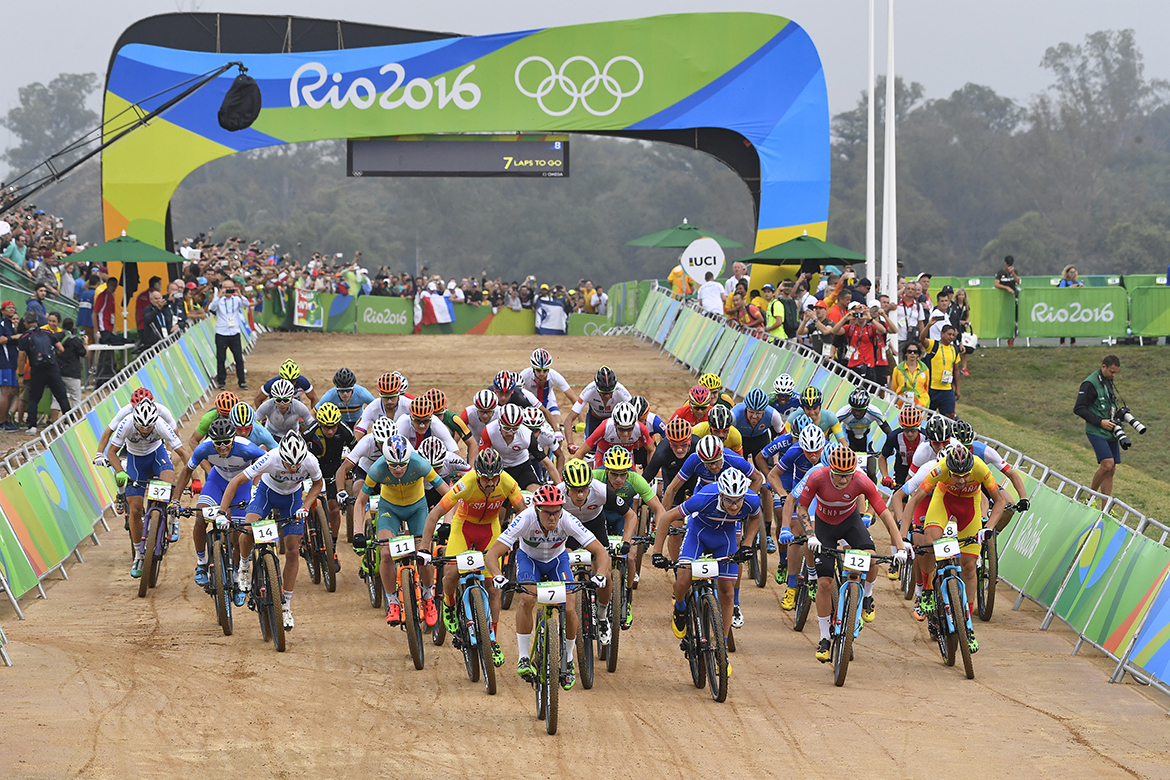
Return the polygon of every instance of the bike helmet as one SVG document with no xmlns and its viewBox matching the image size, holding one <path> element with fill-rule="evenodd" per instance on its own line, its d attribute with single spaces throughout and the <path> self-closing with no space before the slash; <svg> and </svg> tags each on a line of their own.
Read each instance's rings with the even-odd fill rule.
<svg viewBox="0 0 1170 780">
<path fill-rule="evenodd" d="M 410 404 L 410 415 L 413 421 L 429 421 L 433 413 L 433 406 L 430 400 L 424 395 L 413 399 Z"/>
<path fill-rule="evenodd" d="M 403 392 L 407 391 L 409 387 L 409 383 L 406 377 L 397 371 L 391 372 L 392 376 L 396 377 L 401 387 L 401 391 Z"/>
<path fill-rule="evenodd" d="M 626 429 L 631 429 L 636 425 L 638 418 L 636 409 L 630 402 L 623 402 L 616 405 L 612 412 L 611 418 L 615 427 Z"/>
<path fill-rule="evenodd" d="M 564 493 L 558 486 L 552 485 L 541 485 L 533 495 L 532 500 L 533 505 L 537 507 L 560 507 L 564 505 L 566 501 Z"/>
<path fill-rule="evenodd" d="M 501 475 L 503 467 L 502 459 L 499 453 L 494 449 L 490 448 L 486 448 L 479 451 L 475 461 L 474 469 L 478 476 L 489 479 L 493 479 Z"/>
<path fill-rule="evenodd" d="M 336 388 L 340 390 L 351 389 L 355 387 L 356 383 L 356 377 L 353 371 L 346 367 L 337 370 L 333 378 L 333 383 Z"/>
<path fill-rule="evenodd" d="M 711 394 L 709 389 L 701 385 L 694 385 L 691 389 L 688 395 L 688 402 L 691 407 L 696 408 L 706 408 L 711 402 Z"/>
<path fill-rule="evenodd" d="M 291 430 L 280 442 L 278 449 L 281 460 L 286 464 L 298 467 L 302 464 L 309 453 L 306 443 L 299 433 Z"/>
<path fill-rule="evenodd" d="M 949 448 L 945 458 L 945 465 L 952 476 L 963 476 L 971 473 L 975 465 L 975 458 L 971 450 L 967 447 L 960 444 L 952 444 Z"/>
<path fill-rule="evenodd" d="M 531 430 L 538 431 L 544 427 L 545 421 L 544 415 L 539 407 L 527 407 L 522 410 L 522 424 Z"/>
<path fill-rule="evenodd" d="M 898 421 L 900 426 L 906 430 L 916 429 L 921 425 L 923 414 L 922 409 L 918 406 L 907 404 L 900 410 Z"/>
<path fill-rule="evenodd" d="M 975 438 L 975 432 L 972 426 L 962 419 L 956 419 L 952 421 L 952 436 L 967 447 L 971 447 Z"/>
<path fill-rule="evenodd" d="M 744 399 L 745 408 L 754 411 L 763 411 L 768 407 L 769 401 L 766 392 L 761 388 L 755 388 L 748 392 Z"/>
<path fill-rule="evenodd" d="M 534 370 L 542 371 L 551 368 L 552 358 L 547 349 L 538 348 L 532 352 L 531 359 L 531 365 Z"/>
<path fill-rule="evenodd" d="M 578 459 L 573 459 L 567 462 L 564 469 L 564 479 L 566 484 L 572 488 L 581 488 L 590 484 L 593 478 L 593 473 L 592 469 L 584 460 Z"/>
<path fill-rule="evenodd" d="M 678 443 L 689 442 L 692 430 L 692 424 L 680 417 L 675 417 L 670 420 L 665 427 L 666 438 L 671 442 Z"/>
<path fill-rule="evenodd" d="M 727 468 L 720 473 L 717 480 L 718 491 L 723 496 L 735 499 L 741 498 L 746 495 L 750 487 L 750 480 L 741 472 L 734 468 Z"/>
<path fill-rule="evenodd" d="M 643 396 L 632 396 L 630 403 L 634 406 L 638 420 L 644 420 L 648 412 L 648 400 Z"/>
<path fill-rule="evenodd" d="M 301 374 L 300 366 L 295 361 L 288 359 L 281 364 L 279 371 L 279 377 L 287 380 L 292 383 L 299 378 Z"/>
<path fill-rule="evenodd" d="M 594 383 L 597 391 L 601 393 L 613 393 L 617 386 L 617 378 L 615 372 L 607 366 L 603 366 L 596 371 Z"/>
<path fill-rule="evenodd" d="M 441 440 L 433 436 L 428 436 L 419 445 L 417 451 L 423 457 L 436 469 L 441 468 L 445 463 L 448 453 L 447 449 Z"/>
<path fill-rule="evenodd" d="M 131 394 L 130 402 L 132 406 L 136 406 L 143 400 L 147 400 L 154 401 L 154 397 L 150 389 L 144 387 L 140 387 Z"/>
<path fill-rule="evenodd" d="M 935 415 L 926 421 L 924 432 L 928 440 L 935 443 L 947 442 L 951 437 L 951 427 L 949 419 L 941 415 Z"/>
<path fill-rule="evenodd" d="M 828 465 L 833 472 L 839 474 L 853 474 L 857 467 L 857 454 L 851 449 L 842 445 L 836 445 L 829 454 Z"/>
<path fill-rule="evenodd" d="M 796 391 L 796 385 L 794 380 L 788 373 L 783 373 L 776 378 L 773 387 L 774 391 L 777 395 L 790 396 Z"/>
<path fill-rule="evenodd" d="M 315 411 L 315 418 L 320 425 L 327 427 L 338 425 L 341 420 L 341 413 L 339 407 L 330 402 L 327 402 L 319 404 Z"/>
<path fill-rule="evenodd" d="M 805 409 L 819 407 L 823 402 L 823 395 L 821 390 L 817 387 L 809 386 L 801 393 L 801 406 Z"/>
<path fill-rule="evenodd" d="M 820 428 L 814 425 L 808 425 L 799 433 L 799 445 L 802 451 L 806 453 L 814 453 L 822 451 L 825 445 L 825 438 L 823 433 Z"/>
<path fill-rule="evenodd" d="M 274 401 L 281 402 L 287 402 L 292 400 L 295 393 L 295 389 L 291 381 L 281 378 L 273 382 L 270 388 L 269 394 Z"/>
<path fill-rule="evenodd" d="M 730 409 L 722 405 L 715 405 L 708 411 L 707 421 L 711 430 L 727 431 L 732 424 L 733 415 Z"/>
<path fill-rule="evenodd" d="M 441 415 L 446 411 L 447 405 L 447 400 L 444 392 L 436 388 L 432 388 L 425 393 L 423 397 L 429 399 L 432 405 L 432 413 L 436 415 Z"/>
<path fill-rule="evenodd" d="M 505 404 L 501 411 L 499 419 L 500 427 L 510 429 L 517 429 L 523 424 L 523 415 L 521 407 L 515 404 Z"/>
<path fill-rule="evenodd" d="M 230 413 L 229 418 L 236 428 L 250 428 L 254 423 L 254 413 L 251 407 L 245 402 L 238 402 L 232 409 Z"/>
<path fill-rule="evenodd" d="M 152 430 L 155 426 L 159 418 L 157 408 L 153 402 L 141 402 L 134 408 L 133 415 L 133 423 L 135 427 L 141 430 Z"/>
<path fill-rule="evenodd" d="M 382 446 L 382 453 L 388 465 L 395 466 L 403 466 L 410 462 L 411 448 L 405 437 L 398 435 L 392 435 L 385 440 Z"/>
<path fill-rule="evenodd" d="M 512 373 L 508 371 L 504 370 L 497 373 L 493 380 L 493 388 L 500 392 L 507 393 L 513 390 L 515 383 Z"/>
<path fill-rule="evenodd" d="M 710 390 L 713 395 L 717 395 L 722 389 L 722 383 L 720 377 L 713 373 L 705 373 L 700 376 L 698 380 L 698 384 L 703 386 Z"/>
<path fill-rule="evenodd" d="M 233 407 L 240 402 L 236 394 L 230 391 L 221 391 L 216 397 L 215 403 L 217 411 L 222 415 L 226 415 L 230 413 Z M 153 402 L 153 398 L 149 399 Z"/>
<path fill-rule="evenodd" d="M 228 418 L 216 418 L 210 425 L 208 429 L 208 436 L 214 443 L 234 441 L 236 433 L 236 427 Z"/>
<path fill-rule="evenodd" d="M 869 392 L 862 388 L 856 388 L 850 395 L 848 401 L 850 408 L 854 410 L 861 410 L 868 409 L 870 403 L 871 397 Z"/>
<path fill-rule="evenodd" d="M 379 378 L 377 382 L 377 386 L 379 393 L 382 397 L 396 397 L 402 394 L 403 389 L 401 379 L 396 377 L 394 373 L 384 373 Z"/>
<path fill-rule="evenodd" d="M 629 452 L 626 448 L 619 446 L 613 446 L 607 452 L 604 458 L 603 463 L 604 468 L 609 471 L 627 471 L 632 468 L 633 464 L 632 458 Z"/>
<path fill-rule="evenodd" d="M 700 460 L 706 463 L 715 463 L 723 460 L 724 450 L 724 446 L 722 442 L 718 437 L 709 434 L 703 437 L 699 442 L 696 448 L 696 452 Z"/>
<path fill-rule="evenodd" d="M 374 439 L 376 443 L 380 446 L 391 436 L 397 431 L 394 422 L 391 418 L 383 416 L 377 419 L 371 426 L 369 433 Z"/>
<path fill-rule="evenodd" d="M 478 411 L 489 411 L 494 410 L 499 404 L 497 396 L 490 390 L 485 390 L 478 391 L 474 398 L 474 405 Z"/>
</svg>

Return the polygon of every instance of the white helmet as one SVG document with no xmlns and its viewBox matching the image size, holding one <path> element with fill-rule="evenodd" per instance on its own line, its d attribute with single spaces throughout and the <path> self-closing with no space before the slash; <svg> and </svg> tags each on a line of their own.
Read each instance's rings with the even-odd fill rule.
<svg viewBox="0 0 1170 780">
<path fill-rule="evenodd" d="M 438 468 L 444 465 L 449 452 L 441 440 L 433 436 L 429 436 L 419 443 L 417 450 L 433 467 Z"/>
<path fill-rule="evenodd" d="M 281 378 L 272 383 L 269 394 L 274 400 L 291 400 L 295 394 L 295 389 L 292 383 L 286 379 Z"/>
<path fill-rule="evenodd" d="M 393 371 L 392 374 L 398 376 L 401 382 L 401 392 L 405 393 L 409 387 L 409 383 L 407 378 L 398 371 Z"/>
<path fill-rule="evenodd" d="M 542 430 L 546 420 L 540 407 L 532 406 L 534 407 L 525 407 L 522 411 L 522 422 L 525 427 L 534 430 Z"/>
<path fill-rule="evenodd" d="M 799 436 L 799 445 L 802 451 L 808 453 L 821 451 L 824 447 L 825 443 L 825 438 L 821 429 L 815 425 L 807 425 L 801 432 Z"/>
<path fill-rule="evenodd" d="M 723 459 L 724 449 L 722 441 L 711 433 L 701 438 L 696 448 L 696 453 L 701 461 L 708 462 L 715 462 Z"/>
<path fill-rule="evenodd" d="M 774 392 L 778 395 L 786 395 L 791 396 L 796 391 L 796 384 L 793 378 L 788 373 L 783 373 L 776 378 L 773 386 Z"/>
<path fill-rule="evenodd" d="M 499 403 L 498 398 L 492 390 L 488 389 L 484 389 L 477 392 L 474 398 L 474 405 L 477 410 L 482 411 L 490 411 L 495 409 Z"/>
<path fill-rule="evenodd" d="M 134 408 L 133 415 L 133 423 L 135 427 L 144 430 L 153 429 L 157 423 L 158 417 L 157 408 L 153 402 L 143 400 Z"/>
<path fill-rule="evenodd" d="M 750 487 L 750 480 L 739 470 L 730 467 L 721 471 L 717 480 L 718 490 L 721 495 L 731 498 L 740 498 L 747 494 Z"/>
<path fill-rule="evenodd" d="M 616 427 L 627 428 L 632 428 L 637 422 L 638 417 L 636 408 L 630 402 L 621 402 L 615 406 L 612 412 L 611 419 Z"/>
<path fill-rule="evenodd" d="M 308 449 L 306 443 L 299 433 L 292 431 L 284 436 L 279 445 L 279 454 L 282 461 L 295 467 L 299 467 L 304 461 L 308 454 Z"/>
<path fill-rule="evenodd" d="M 390 436 L 396 432 L 396 428 L 393 420 L 389 417 L 383 416 L 374 421 L 370 429 L 369 433 L 380 446 Z"/>
</svg>

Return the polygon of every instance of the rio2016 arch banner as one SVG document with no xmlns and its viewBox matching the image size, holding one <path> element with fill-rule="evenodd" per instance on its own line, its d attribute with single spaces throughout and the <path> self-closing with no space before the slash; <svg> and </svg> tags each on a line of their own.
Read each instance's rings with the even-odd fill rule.
<svg viewBox="0 0 1170 780">
<path fill-rule="evenodd" d="M 178 184 L 200 165 L 235 152 L 288 143 L 328 139 L 440 133 L 637 131 L 714 127 L 737 131 L 754 146 L 760 159 L 761 183 L 757 251 L 806 232 L 825 237 L 830 185 L 829 116 L 824 75 L 816 48 L 803 28 L 782 17 L 744 13 L 677 15 L 346 50 L 265 54 L 213 54 L 131 43 L 118 51 L 109 72 L 103 115 L 108 122 L 139 101 L 150 111 L 178 92 L 147 98 L 235 59 L 242 61 L 261 88 L 263 108 L 252 128 L 232 133 L 219 128 L 216 114 L 235 74 L 232 70 L 104 152 L 102 173 L 105 237 L 127 234 L 163 247 L 168 203 Z"/>
</svg>

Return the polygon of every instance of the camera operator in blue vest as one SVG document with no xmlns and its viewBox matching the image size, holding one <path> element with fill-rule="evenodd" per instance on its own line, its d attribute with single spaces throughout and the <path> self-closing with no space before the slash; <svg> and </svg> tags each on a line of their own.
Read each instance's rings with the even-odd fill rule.
<svg viewBox="0 0 1170 780">
<path fill-rule="evenodd" d="M 1097 492 L 1112 496 L 1113 480 L 1122 449 L 1129 449 L 1133 444 L 1125 433 L 1123 425 L 1128 422 L 1140 435 L 1146 431 L 1146 427 L 1132 415 L 1115 391 L 1113 381 L 1120 372 L 1120 359 L 1115 355 L 1107 355 L 1103 360 L 1101 367 L 1082 382 L 1074 409 L 1074 413 L 1086 420 L 1086 434 L 1098 460 L 1099 466 L 1093 477 L 1090 487 Z"/>
</svg>

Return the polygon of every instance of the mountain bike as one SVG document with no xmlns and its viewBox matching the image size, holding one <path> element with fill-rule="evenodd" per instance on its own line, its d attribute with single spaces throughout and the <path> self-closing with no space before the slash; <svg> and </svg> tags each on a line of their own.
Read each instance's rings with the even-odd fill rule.
<svg viewBox="0 0 1170 780">
<path fill-rule="evenodd" d="M 980 619 L 985 622 L 990 620 L 994 610 L 996 586 L 998 579 L 998 554 L 996 537 L 1006 528 L 1007 524 L 1018 510 L 1016 504 L 1007 504 L 998 525 L 986 537 L 981 547 L 980 555 L 976 562 L 977 568 L 977 609 Z"/>
<path fill-rule="evenodd" d="M 507 588 L 536 596 L 538 606 L 533 639 L 531 659 L 535 673 L 529 681 L 534 687 L 537 707 L 537 718 L 545 721 L 547 734 L 556 734 L 558 719 L 559 691 L 566 679 L 567 667 L 564 659 L 565 635 L 565 608 L 567 593 L 579 590 L 595 590 L 592 582 L 543 582 L 539 583 L 518 583 Z"/>
<path fill-rule="evenodd" d="M 928 616 L 928 627 L 932 636 L 937 642 L 945 665 L 954 666 L 957 660 L 956 649 L 962 657 L 966 679 L 974 679 L 974 668 L 968 639 L 973 632 L 970 617 L 967 613 L 967 596 L 959 562 L 961 547 L 976 541 L 976 536 L 957 538 L 945 536 L 928 546 L 915 546 L 915 553 L 933 551 L 936 559 L 936 570 L 934 578 L 935 608 Z"/>
<path fill-rule="evenodd" d="M 690 568 L 692 580 L 686 599 L 686 634 L 679 644 L 688 662 L 695 687 L 701 689 L 709 685 L 712 697 L 717 702 L 725 702 L 728 691 L 728 648 L 716 584 L 721 561 L 738 561 L 735 555 L 717 558 L 702 557 L 685 564 L 672 564 L 669 569 Z"/>
<path fill-rule="evenodd" d="M 376 609 L 382 606 L 383 600 L 383 587 L 380 576 L 380 547 L 377 543 L 376 536 L 376 531 L 373 521 L 367 517 L 364 521 L 364 534 L 366 541 L 365 547 L 353 549 L 360 557 L 358 576 L 366 582 L 371 607 Z M 375 518 L 377 511 L 377 496 L 373 496 L 369 499 Z"/>
<path fill-rule="evenodd" d="M 157 586 L 162 560 L 169 548 L 171 534 L 169 533 L 168 508 L 174 485 L 160 480 L 137 480 L 129 479 L 126 484 L 145 488 L 143 515 L 142 519 L 143 533 L 140 540 L 143 544 L 143 564 L 138 589 L 139 598 L 145 598 L 149 589 Z"/>
<path fill-rule="evenodd" d="M 579 594 L 576 607 L 578 614 L 578 630 L 575 642 L 578 675 L 585 689 L 592 689 L 594 680 L 595 650 L 597 658 L 602 658 L 603 648 L 598 639 L 597 632 L 598 608 L 596 591 L 587 589 Z M 592 565 L 592 554 L 588 549 L 581 548 L 568 553 L 571 568 L 575 581 L 581 583 L 589 582 L 593 574 Z"/>
<path fill-rule="evenodd" d="M 449 536 L 450 524 L 444 523 L 436 529 L 433 537 L 431 555 L 436 574 L 435 576 L 434 597 L 436 605 L 442 605 L 444 601 L 443 579 L 445 566 L 449 564 L 449 560 L 446 556 L 446 543 Z M 440 610 L 440 617 L 431 629 L 432 641 L 435 646 L 440 646 L 445 642 L 447 635 L 447 629 Z"/>
<path fill-rule="evenodd" d="M 329 513 L 327 499 L 323 491 L 318 497 L 316 502 L 305 522 L 305 532 L 301 540 L 300 555 L 305 561 L 311 583 L 316 584 L 324 582 L 327 592 L 336 592 L 336 565 L 334 544 L 329 525 Z"/>
<path fill-rule="evenodd" d="M 462 652 L 467 673 L 472 682 L 477 682 L 482 674 L 487 695 L 494 695 L 497 689 L 492 644 L 496 639 L 492 630 L 490 604 L 484 576 L 484 555 L 481 551 L 469 550 L 454 556 L 431 559 L 437 564 L 456 565 L 459 575 L 456 593 L 456 603 L 459 616 L 459 629 L 452 637 L 452 646 Z"/>
<path fill-rule="evenodd" d="M 893 556 L 878 556 L 867 550 L 835 550 L 823 549 L 822 553 L 837 557 L 843 572 L 836 595 L 830 627 L 831 656 L 833 664 L 834 684 L 839 687 L 844 686 L 849 664 L 854 655 L 852 645 L 864 626 L 861 614 L 863 575 L 868 573 L 872 565 L 893 562 Z"/>
<path fill-rule="evenodd" d="M 260 519 L 250 525 L 245 521 L 232 520 L 230 529 L 252 534 L 255 543 L 251 555 L 251 583 L 247 606 L 258 614 L 263 641 L 272 641 L 277 652 L 284 652 L 286 648 L 285 629 L 283 625 L 283 589 L 280 563 L 276 552 L 280 525 L 295 520 L 295 516 L 281 517 L 278 510 L 274 509 L 267 518 Z"/>
<path fill-rule="evenodd" d="M 408 534 L 378 541 L 379 546 L 386 547 L 387 552 L 396 564 L 396 587 L 402 611 L 402 619 L 400 626 L 406 633 L 410 654 L 416 670 L 422 670 L 425 664 L 423 636 L 425 625 L 421 614 L 422 594 L 417 565 L 419 561 L 415 548 L 416 542 L 414 536 Z"/>
<path fill-rule="evenodd" d="M 232 601 L 235 588 L 235 573 L 233 536 L 230 521 L 221 528 L 216 521 L 219 511 L 218 506 L 205 506 L 177 510 L 174 514 L 181 517 L 200 516 L 207 526 L 205 550 L 208 570 L 208 583 L 202 587 L 213 599 L 215 603 L 217 622 L 221 627 L 225 636 L 230 636 L 233 631 Z M 247 502 L 240 501 L 229 505 L 234 508 L 246 508 Z"/>
</svg>

